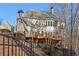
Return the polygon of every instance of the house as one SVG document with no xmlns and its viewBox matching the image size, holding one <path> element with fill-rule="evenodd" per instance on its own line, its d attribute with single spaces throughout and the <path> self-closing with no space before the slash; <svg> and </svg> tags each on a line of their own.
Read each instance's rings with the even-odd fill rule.
<svg viewBox="0 0 79 59">
<path fill-rule="evenodd" d="M 24 32 L 28 34 L 29 32 L 33 33 L 31 32 L 39 32 L 41 35 L 42 31 L 44 33 L 48 33 L 50 35 L 54 33 L 56 29 L 54 28 L 59 27 L 62 25 L 63 27 L 65 25 L 64 21 L 63 23 L 61 18 L 59 21 L 59 17 L 58 17 L 53 14 L 49 12 L 43 11 L 32 9 L 31 9 L 26 12 L 22 11 L 24 10 L 19 10 L 18 13 L 19 14 L 17 18 L 17 30 L 16 31 L 20 32 Z"/>
<path fill-rule="evenodd" d="M 18 12 L 17 23 L 16 28 L 16 32 L 20 32 L 26 34 L 24 35 L 29 35 L 42 36 L 47 36 L 52 37 L 54 35 L 58 34 L 58 32 L 60 36 L 61 31 L 58 31 L 64 28 L 65 24 L 65 23 L 62 18 L 60 18 L 57 16 L 53 14 L 53 10 L 51 10 L 51 12 L 42 11 L 40 10 L 31 9 L 25 12 L 23 10 L 19 10 Z"/>
</svg>

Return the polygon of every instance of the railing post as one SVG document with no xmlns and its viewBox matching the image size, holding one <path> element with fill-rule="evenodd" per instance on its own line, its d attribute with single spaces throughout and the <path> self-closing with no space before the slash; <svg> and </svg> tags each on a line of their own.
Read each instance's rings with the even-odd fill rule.
<svg viewBox="0 0 79 59">
<path fill-rule="evenodd" d="M 8 40 L 8 57 L 9 55 L 9 45 L 10 47 L 9 41 L 9 37 Z"/>
<path fill-rule="evenodd" d="M 21 48 L 21 56 L 23 56 L 23 52 Z M 22 47 L 23 45 L 23 40 L 21 43 Z"/>
<path fill-rule="evenodd" d="M 3 35 L 3 56 L 5 56 L 5 37 Z"/>
<path fill-rule="evenodd" d="M 19 50 L 18 54 L 20 57 L 20 47 L 18 47 L 18 52 Z M 20 41 L 19 44 L 20 46 Z"/>
<path fill-rule="evenodd" d="M 13 55 L 13 38 L 12 40 L 12 57 Z"/>
<path fill-rule="evenodd" d="M 24 42 L 24 46 L 26 46 L 26 42 Z M 25 51 L 24 53 L 24 57 L 26 55 Z"/>
<path fill-rule="evenodd" d="M 16 41 L 15 50 L 15 56 L 17 56 L 17 43 Z"/>
<path fill-rule="evenodd" d="M 19 56 L 21 56 L 21 48 L 19 46 Z M 19 43 L 21 47 L 21 40 Z"/>
</svg>

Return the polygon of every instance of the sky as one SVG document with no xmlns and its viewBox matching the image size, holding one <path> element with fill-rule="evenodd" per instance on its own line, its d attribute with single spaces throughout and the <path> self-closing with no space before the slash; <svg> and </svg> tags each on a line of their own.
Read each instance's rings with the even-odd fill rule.
<svg viewBox="0 0 79 59">
<path fill-rule="evenodd" d="M 30 9 L 35 9 L 42 10 L 46 10 L 48 8 L 49 4 L 35 3 L 3 3 L 1 4 L 0 2 L 0 21 L 8 21 L 8 23 L 11 23 L 9 24 L 14 25 L 16 22 L 16 20 L 18 13 L 17 14 L 18 10 L 22 10 L 21 9 L 25 11 L 26 11 Z"/>
</svg>

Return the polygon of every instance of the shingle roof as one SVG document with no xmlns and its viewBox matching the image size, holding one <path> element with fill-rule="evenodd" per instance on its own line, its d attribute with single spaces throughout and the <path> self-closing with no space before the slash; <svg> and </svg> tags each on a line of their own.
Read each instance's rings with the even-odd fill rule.
<svg viewBox="0 0 79 59">
<path fill-rule="evenodd" d="M 26 17 L 28 17 L 39 18 L 43 19 L 48 18 L 53 18 L 58 19 L 58 17 L 53 14 L 52 14 L 49 12 L 39 10 L 33 9 L 29 9 L 31 10 L 26 11 Z"/>
<path fill-rule="evenodd" d="M 31 9 L 25 12 L 23 10 L 19 10 L 18 13 L 21 12 L 25 13 L 25 17 L 29 18 L 27 17 L 32 18 L 37 18 L 41 20 L 42 19 L 46 20 L 47 17 L 47 19 L 50 18 L 53 20 L 58 21 L 63 21 L 63 18 L 61 18 L 55 15 L 50 13 L 50 12 L 40 10 L 32 9 Z M 59 18 L 60 18 L 60 19 L 59 20 Z"/>
</svg>

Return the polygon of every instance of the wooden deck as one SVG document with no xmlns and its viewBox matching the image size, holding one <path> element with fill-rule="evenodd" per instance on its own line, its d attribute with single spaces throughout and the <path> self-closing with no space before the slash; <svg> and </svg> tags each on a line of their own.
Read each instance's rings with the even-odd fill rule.
<svg viewBox="0 0 79 59">
<path fill-rule="evenodd" d="M 51 37 L 45 36 L 37 36 L 29 35 L 25 35 L 25 38 L 28 39 L 32 39 L 32 41 L 36 41 L 34 40 L 38 41 L 42 41 L 41 40 L 45 43 L 51 45 L 52 42 L 62 41 L 62 40 L 61 36 L 55 37 L 56 36 Z"/>
</svg>

